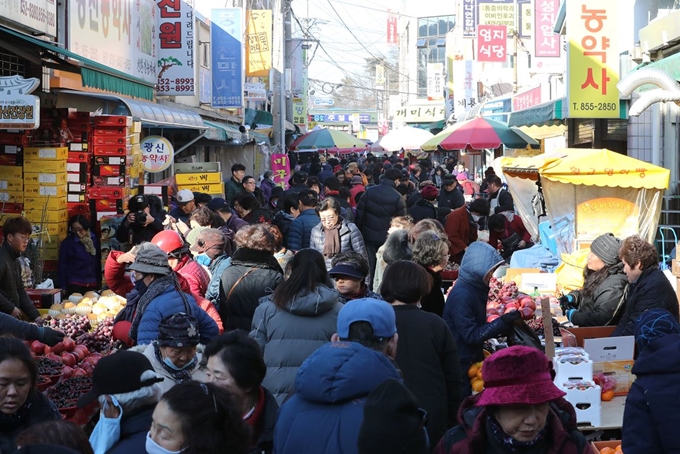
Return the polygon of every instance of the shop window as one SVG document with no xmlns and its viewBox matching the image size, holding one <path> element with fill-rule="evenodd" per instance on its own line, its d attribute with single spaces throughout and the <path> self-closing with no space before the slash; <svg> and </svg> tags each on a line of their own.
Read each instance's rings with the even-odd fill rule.
<svg viewBox="0 0 680 454">
<path fill-rule="evenodd" d="M 0 52 L 0 76 L 8 76 L 17 75 L 26 76 L 26 61 L 22 58 L 14 54 L 6 52 Z"/>
</svg>

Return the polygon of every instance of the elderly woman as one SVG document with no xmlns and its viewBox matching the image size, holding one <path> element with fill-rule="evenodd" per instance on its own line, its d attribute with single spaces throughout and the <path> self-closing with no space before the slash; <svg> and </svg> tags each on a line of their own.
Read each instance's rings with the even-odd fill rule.
<svg viewBox="0 0 680 454">
<path fill-rule="evenodd" d="M 8 337 L 0 337 L 0 453 L 13 453 L 17 447 L 16 439 L 20 432 L 34 425 L 45 421 L 60 420 L 61 416 L 56 407 L 45 395 L 36 390 L 35 386 L 38 374 L 37 367 L 27 346 L 17 339 Z"/>
<path fill-rule="evenodd" d="M 413 261 L 422 266 L 432 278 L 432 284 L 428 293 L 422 297 L 420 302 L 424 311 L 435 313 L 441 317 L 443 314 L 445 302 L 442 290 L 442 280 L 441 273 L 446 267 L 448 260 L 449 245 L 445 234 L 434 230 L 428 230 L 418 235 L 413 246 Z"/>
<path fill-rule="evenodd" d="M 245 423 L 252 428 L 251 446 L 250 453 L 255 454 L 271 454 L 273 450 L 273 435 L 279 408 L 275 398 L 262 384 L 267 371 L 260 348 L 254 340 L 249 338 L 247 334 L 241 331 L 233 331 L 213 339 L 204 352 L 205 369 L 210 382 L 227 389 L 238 395 L 242 402 L 241 410 Z"/>
<path fill-rule="evenodd" d="M 274 255 L 277 251 L 276 239 L 269 230 L 269 226 L 257 224 L 243 228 L 236 233 L 234 240 L 237 247 L 231 259 L 231 265 L 226 268 L 222 274 L 218 309 L 222 319 L 225 330 L 237 329 L 250 330 L 253 316 L 261 298 L 273 292 L 283 280 L 283 271 Z"/>
<path fill-rule="evenodd" d="M 435 450 L 434 454 L 453 454 L 479 452 L 490 452 L 502 454 L 521 453 L 581 454 L 590 453 L 591 448 L 577 427 L 574 408 L 562 397 L 566 394 L 556 387 L 553 382 L 548 358 L 538 349 L 521 346 L 515 346 L 501 350 L 485 360 L 482 372 L 485 388 L 481 393 L 464 401 L 458 419 L 459 425 L 448 431 Z"/>
<path fill-rule="evenodd" d="M 184 313 L 176 313 L 161 319 L 158 329 L 158 339 L 146 347 L 143 352 L 149 360 L 157 374 L 165 379 L 155 385 L 161 395 L 177 384 L 192 380 L 204 382 L 208 380 L 204 371 L 200 368 L 201 354 L 197 352 L 200 337 L 198 320 L 194 317 Z"/>
<path fill-rule="evenodd" d="M 623 270 L 624 266 L 618 255 L 621 242 L 610 232 L 597 237 L 591 244 L 584 273 L 584 284 L 582 290 L 575 290 L 559 299 L 564 313 L 572 324 L 583 327 L 612 325 L 618 323 L 622 314 L 628 286 L 628 280 Z"/>
<path fill-rule="evenodd" d="M 329 270 L 332 266 L 332 258 L 339 254 L 350 251 L 354 251 L 364 256 L 367 256 L 366 248 L 364 242 L 361 232 L 355 224 L 345 220 L 340 216 L 341 206 L 337 199 L 330 197 L 323 200 L 319 206 L 318 211 L 321 222 L 311 230 L 310 248 L 314 249 L 322 253 L 325 259 L 326 267 Z"/>
</svg>

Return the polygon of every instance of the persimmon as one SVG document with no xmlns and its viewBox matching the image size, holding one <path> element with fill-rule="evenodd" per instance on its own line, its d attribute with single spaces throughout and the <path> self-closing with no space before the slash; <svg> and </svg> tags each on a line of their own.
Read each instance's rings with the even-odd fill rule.
<svg viewBox="0 0 680 454">
<path fill-rule="evenodd" d="M 475 392 L 481 392 L 484 388 L 484 382 L 481 380 L 476 378 L 474 379 L 471 381 L 472 389 Z"/>
<path fill-rule="evenodd" d="M 614 392 L 613 390 L 610 390 L 602 392 L 601 396 L 601 400 L 604 401 L 611 401 L 614 397 Z"/>
<path fill-rule="evenodd" d="M 483 368 L 480 368 L 477 373 L 476 378 L 481 379 L 479 380 L 483 380 L 482 369 Z"/>
<path fill-rule="evenodd" d="M 613 448 L 609 447 L 605 447 L 600 450 L 600 454 L 615 454 L 615 450 Z"/>
<path fill-rule="evenodd" d="M 476 364 L 472 364 L 468 370 L 468 376 L 470 379 L 474 379 L 477 377 L 477 373 L 479 369 L 479 366 L 475 363 Z"/>
</svg>

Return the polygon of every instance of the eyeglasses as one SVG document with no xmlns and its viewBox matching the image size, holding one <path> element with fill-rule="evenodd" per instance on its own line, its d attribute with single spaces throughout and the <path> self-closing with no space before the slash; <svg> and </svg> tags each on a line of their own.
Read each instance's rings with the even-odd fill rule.
<svg viewBox="0 0 680 454">
<path fill-rule="evenodd" d="M 334 222 L 338 220 L 338 216 L 336 215 L 331 215 L 333 216 L 321 217 L 320 216 L 320 221 L 323 223 L 327 223 Z"/>
<path fill-rule="evenodd" d="M 84 231 L 85 229 L 83 227 L 80 227 L 76 228 L 72 228 L 72 231 L 75 233 L 80 233 Z"/>
<path fill-rule="evenodd" d="M 256 184 L 255 181 L 249 181 L 242 184 L 245 184 L 250 185 L 254 185 Z"/>
<path fill-rule="evenodd" d="M 24 243 L 28 243 L 30 239 L 30 235 L 20 234 L 15 234 L 14 236 Z"/>
</svg>

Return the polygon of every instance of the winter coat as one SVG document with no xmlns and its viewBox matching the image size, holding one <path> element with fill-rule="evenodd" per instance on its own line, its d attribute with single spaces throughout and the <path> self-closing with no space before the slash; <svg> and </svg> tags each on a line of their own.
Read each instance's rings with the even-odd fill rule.
<svg viewBox="0 0 680 454">
<path fill-rule="evenodd" d="M 58 411 L 55 404 L 51 401 L 43 394 L 32 388 L 27 398 L 27 403 L 31 406 L 26 411 L 25 416 L 19 420 L 9 421 L 5 421 L 6 415 L 0 417 L 0 450 L 2 454 L 15 452 L 16 448 L 16 438 L 22 431 L 42 422 L 60 420 L 63 418 Z"/>
<path fill-rule="evenodd" d="M 429 267 L 424 267 L 432 279 L 432 286 L 429 294 L 423 295 L 420 302 L 423 311 L 433 313 L 442 318 L 445 305 L 445 300 L 441 289 L 443 284 L 441 274 L 441 272 L 433 272 Z"/>
<path fill-rule="evenodd" d="M 225 181 L 225 193 L 226 199 L 228 204 L 233 208 L 234 204 L 234 199 L 237 194 L 241 191 L 243 187 L 241 183 L 232 176 L 232 177 Z"/>
<path fill-rule="evenodd" d="M 270 252 L 241 248 L 236 250 L 231 259 L 231 266 L 227 267 L 222 274 L 220 287 L 219 310 L 225 330 L 231 330 L 235 329 L 250 330 L 254 313 L 259 304 L 259 299 L 273 292 L 283 280 L 283 272 L 278 262 Z M 227 298 L 231 291 L 231 297 Z"/>
<path fill-rule="evenodd" d="M 211 302 L 218 311 L 219 315 L 219 304 L 220 286 L 223 273 L 225 269 L 231 265 L 231 258 L 224 253 L 213 260 L 208 267 L 211 274 L 211 277 L 206 294 L 206 299 Z"/>
<path fill-rule="evenodd" d="M 155 408 L 155 404 L 150 407 L 146 407 L 135 412 L 129 415 L 124 414 L 121 420 L 119 440 L 106 454 L 146 454 L 146 437 L 151 427 L 152 417 Z"/>
<path fill-rule="evenodd" d="M 463 205 L 449 214 L 446 218 L 444 227 L 450 243 L 449 251 L 451 256 L 455 257 L 463 252 L 473 242 L 477 241 L 478 235 L 477 229 L 471 224 L 472 218 L 468 210 L 467 205 Z"/>
<path fill-rule="evenodd" d="M 628 285 L 627 277 L 623 272 L 623 263 L 608 267 L 608 275 L 602 283 L 594 290 L 593 294 L 586 297 L 582 294 L 582 290 L 575 290 L 569 293 L 574 297 L 575 302 L 578 306 L 578 310 L 573 313 L 571 317 L 572 323 L 580 327 L 597 326 L 603 326 L 616 324 L 621 316 L 623 311 L 616 314 L 618 307 L 624 308 L 625 295 Z"/>
<path fill-rule="evenodd" d="M 403 376 L 406 387 L 416 395 L 420 406 L 428 412 L 428 424 L 427 428 L 431 445 L 435 445 L 448 429 L 456 425 L 456 419 L 460 402 L 461 384 L 461 373 L 457 349 L 450 331 L 445 322 L 438 316 L 419 309 L 415 304 L 394 305 L 397 330 L 399 334 L 396 361 Z"/>
<path fill-rule="evenodd" d="M 346 221 L 340 218 L 342 225 L 339 230 L 340 242 L 340 253 L 351 251 L 357 252 L 367 258 L 367 254 L 363 238 L 359 230 L 355 224 Z M 323 254 L 325 238 L 325 231 L 323 226 L 320 222 L 312 229 L 309 247 L 318 251 Z M 325 257 L 327 271 L 331 269 L 332 257 Z"/>
<path fill-rule="evenodd" d="M 465 203 L 465 199 L 463 194 L 457 187 L 450 191 L 442 189 L 439 196 L 438 207 L 441 208 L 448 208 L 454 210 L 464 205 Z"/>
<path fill-rule="evenodd" d="M 273 218 L 272 224 L 278 228 L 280 232 L 283 237 L 283 244 L 286 245 L 288 244 L 288 239 L 290 228 L 295 218 L 292 215 L 281 210 L 276 213 Z"/>
<path fill-rule="evenodd" d="M 249 451 L 249 454 L 273 454 L 273 444 L 274 432 L 279 410 L 279 405 L 273 395 L 265 387 L 260 386 L 260 397 L 264 399 L 260 411 L 261 413 L 258 420 L 255 425 L 250 427 L 253 429 L 253 440 L 254 444 Z"/>
<path fill-rule="evenodd" d="M 191 215 L 191 213 L 186 213 L 179 208 L 180 207 L 175 207 L 167 214 L 171 217 L 178 221 L 181 221 L 188 225 L 190 221 Z"/>
<path fill-rule="evenodd" d="M 288 239 L 287 248 L 297 252 L 298 251 L 305 248 L 309 248 L 312 229 L 320 222 L 319 216 L 314 209 L 306 209 L 299 214 L 293 221 L 288 232 Z"/>
<path fill-rule="evenodd" d="M 364 185 L 360 184 L 354 184 L 350 190 L 350 205 L 352 208 L 356 208 L 357 204 L 356 197 L 359 193 L 365 192 L 366 189 Z"/>
<path fill-rule="evenodd" d="M 367 298 L 371 298 L 379 300 L 383 300 L 382 296 L 370 290 L 369 290 L 368 286 L 363 285 L 361 290 L 358 294 L 350 295 L 344 295 L 340 294 L 337 301 L 343 305 L 350 301 L 356 299 Z"/>
<path fill-rule="evenodd" d="M 28 296 L 24 288 L 23 282 L 21 277 L 20 266 L 17 261 L 20 254 L 12 249 L 8 242 L 4 241 L 0 248 L 0 312 L 11 314 L 15 308 L 19 308 L 32 321 L 39 317 L 40 315 L 38 310 Z"/>
<path fill-rule="evenodd" d="M 92 256 L 85 248 L 76 234 L 70 234 L 61 242 L 59 254 L 59 285 L 65 290 L 69 284 L 86 285 L 100 285 L 102 280 L 101 257 L 101 253 L 99 242 L 94 233 L 90 232 L 90 238 L 92 239 L 96 254 Z"/>
<path fill-rule="evenodd" d="M 416 223 L 424 219 L 437 219 L 437 210 L 431 201 L 421 198 L 415 202 L 408 210 L 409 215 L 413 218 L 415 224 Z"/>
<path fill-rule="evenodd" d="M 678 442 L 677 429 L 680 425 L 680 414 L 677 410 L 680 405 L 680 395 L 677 390 L 680 382 L 680 334 L 671 334 L 653 340 L 641 351 L 631 371 L 636 377 L 626 398 L 622 431 L 623 435 L 622 444 L 624 452 L 628 454 L 680 453 L 680 446 Z"/>
<path fill-rule="evenodd" d="M 626 336 L 633 335 L 635 322 L 642 313 L 649 309 L 656 308 L 667 309 L 677 320 L 679 316 L 678 300 L 675 291 L 663 272 L 657 266 L 643 270 L 643 271 L 636 282 L 629 285 L 628 294 L 623 315 L 616 328 L 612 336 Z"/>
<path fill-rule="evenodd" d="M 493 248 L 502 249 L 502 245 L 498 245 L 504 240 L 510 237 L 515 233 L 527 244 L 524 248 L 533 246 L 531 235 L 526 228 L 520 216 L 516 215 L 512 215 L 512 220 L 505 219 L 505 230 L 502 232 L 490 231 L 489 236 L 489 243 Z"/>
<path fill-rule="evenodd" d="M 407 198 L 405 203 L 408 210 L 420 200 L 422 200 L 422 196 L 420 192 L 418 191 L 414 191 L 414 192 L 410 194 Z"/>
<path fill-rule="evenodd" d="M 154 342 L 148 345 L 141 351 L 149 360 L 155 372 L 163 378 L 163 381 L 156 383 L 153 385 L 158 391 L 158 396 L 162 396 L 166 392 L 178 383 L 166 369 L 157 358 L 155 354 L 155 349 Z M 204 370 L 200 365 L 202 358 L 202 353 L 197 351 L 197 362 L 191 374 L 192 376 L 192 381 L 197 381 L 203 383 L 208 382 L 208 377 Z"/>
<path fill-rule="evenodd" d="M 406 208 L 403 200 L 400 194 L 396 190 L 396 185 L 393 180 L 383 179 L 378 185 L 369 187 L 361 198 L 357 207 L 355 222 L 361 232 L 365 242 L 380 245 L 385 242 L 392 218 L 396 216 L 402 216 L 406 215 Z"/>
<path fill-rule="evenodd" d="M 28 323 L 22 321 L 4 313 L 0 313 L 0 336 L 9 335 L 16 337 L 23 340 L 38 340 L 41 335 L 41 331 L 36 324 Z"/>
<path fill-rule="evenodd" d="M 273 181 L 267 178 L 266 178 L 261 181 L 260 186 L 261 191 L 265 201 L 265 204 L 269 204 L 270 199 L 273 188 L 277 186 Z"/>
<path fill-rule="evenodd" d="M 302 365 L 298 370 L 295 382 L 295 394 L 281 407 L 274 437 L 275 453 L 280 454 L 358 454 L 358 437 L 363 418 L 363 409 L 366 397 L 372 390 L 390 377 L 402 381 L 399 372 L 384 354 L 367 348 L 355 342 L 332 342 L 324 345 L 315 351 Z"/>
<path fill-rule="evenodd" d="M 273 393 L 280 405 L 292 393 L 296 373 L 300 365 L 320 346 L 330 341 L 331 336 L 336 332 L 337 316 L 342 305 L 338 301 L 338 292 L 321 284 L 312 292 L 299 294 L 283 308 L 277 307 L 269 296 L 262 299 L 253 318 L 251 335 L 260 345 L 267 368 L 267 373 L 262 385 Z"/>
<path fill-rule="evenodd" d="M 514 204 L 512 196 L 508 190 L 504 188 L 500 188 L 496 193 L 490 194 L 489 198 L 491 207 L 491 214 L 495 214 L 500 213 L 504 211 L 514 211 Z"/>
<path fill-rule="evenodd" d="M 166 317 L 179 312 L 187 312 L 187 308 L 182 297 L 173 285 L 169 285 L 161 294 L 149 303 L 143 313 L 137 332 L 136 344 L 141 345 L 148 344 L 158 339 L 158 326 L 160 321 Z M 184 294 L 189 305 L 188 312 L 197 319 L 199 324 L 200 342 L 205 345 L 214 337 L 218 335 L 219 331 L 216 323 L 204 310 L 200 308 L 192 296 L 188 294 Z"/>
<path fill-rule="evenodd" d="M 459 277 L 455 285 L 450 292 L 446 301 L 443 318 L 451 330 L 458 349 L 462 370 L 466 372 L 472 363 L 483 360 L 483 342 L 489 339 L 509 332 L 510 328 L 499 318 L 490 323 L 486 323 L 486 306 L 488 298 L 489 286 L 482 280 L 488 271 L 503 261 L 498 252 L 486 243 L 477 241 L 471 244 L 463 259 L 459 272 Z"/>
<path fill-rule="evenodd" d="M 155 218 L 153 222 L 143 227 L 142 226 L 126 225 L 127 217 L 130 213 L 124 218 L 115 234 L 115 238 L 122 243 L 129 243 L 132 235 L 132 241 L 131 245 L 136 245 L 145 242 L 151 241 L 156 234 L 164 230 L 164 226 L 163 223 L 166 217 L 166 212 L 162 209 L 157 210 L 153 209 L 151 215 Z"/>
<path fill-rule="evenodd" d="M 324 164 L 322 168 L 323 170 L 319 173 L 317 177 L 321 183 L 325 185 L 325 183 L 326 179 L 331 177 L 334 176 L 332 169 L 330 165 L 331 164 Z"/>
<path fill-rule="evenodd" d="M 547 433 L 546 438 L 532 446 L 511 451 L 506 448 L 490 433 L 488 420 L 489 414 L 487 407 L 474 406 L 478 396 L 466 399 L 463 403 L 458 417 L 459 425 L 448 431 L 434 451 L 434 454 L 512 454 L 590 454 L 592 449 L 581 432 L 577 429 L 575 412 L 571 404 L 562 398 L 550 403 L 550 408 L 547 421 Z"/>
<path fill-rule="evenodd" d="M 215 322 L 221 334 L 223 331 L 223 324 L 219 312 L 212 302 L 205 297 L 211 279 L 206 269 L 191 258 L 185 257 L 178 264 L 173 271 L 185 278 L 190 287 L 190 292 L 198 304 Z"/>
</svg>

